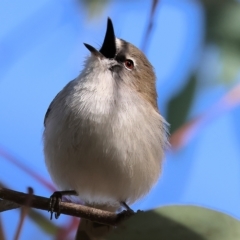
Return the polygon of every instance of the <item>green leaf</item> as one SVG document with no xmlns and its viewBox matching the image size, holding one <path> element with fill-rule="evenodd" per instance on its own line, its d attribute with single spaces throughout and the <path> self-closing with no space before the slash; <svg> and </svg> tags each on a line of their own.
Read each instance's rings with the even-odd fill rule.
<svg viewBox="0 0 240 240">
<path fill-rule="evenodd" d="M 220 56 L 222 67 L 222 71 L 221 78 L 224 84 L 225 83 L 230 83 L 234 82 L 239 74 L 240 68 L 240 44 L 237 46 L 230 43 L 228 44 L 221 44 L 220 47 Z"/>
<path fill-rule="evenodd" d="M 113 232 L 108 236 L 107 240 L 146 240 L 158 240 L 156 239 L 165 240 L 240 240 L 240 222 L 237 220 L 225 214 L 212 210 L 195 206 L 169 206 L 142 213 L 138 213 L 134 216 L 120 225 L 117 230 Z"/>
<path fill-rule="evenodd" d="M 169 101 L 167 111 L 167 120 L 170 125 L 170 134 L 172 133 L 185 123 L 187 116 L 188 113 L 195 93 L 196 87 L 196 77 L 197 76 L 193 75 L 192 76 L 184 87 L 181 92 L 180 92 Z"/>
<path fill-rule="evenodd" d="M 239 45 L 240 35 L 240 29 L 239 25 L 240 17 L 240 3 L 236 1 L 232 1 L 226 0 L 228 1 L 224 1 L 221 5 L 218 0 L 214 4 L 207 6 L 208 5 L 205 6 L 207 23 L 206 25 L 207 29 L 207 39 L 218 42 L 218 43 L 226 41 L 230 41 L 235 44 Z"/>
</svg>

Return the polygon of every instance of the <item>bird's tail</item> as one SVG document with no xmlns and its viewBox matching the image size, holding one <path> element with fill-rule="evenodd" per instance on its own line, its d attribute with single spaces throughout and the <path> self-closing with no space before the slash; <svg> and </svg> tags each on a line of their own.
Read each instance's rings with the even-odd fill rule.
<svg viewBox="0 0 240 240">
<path fill-rule="evenodd" d="M 83 219 L 81 219 L 76 236 L 75 240 L 104 240 L 106 235 L 113 229 L 113 227 L 106 225 L 101 224 L 93 222 L 89 220 Z"/>
</svg>

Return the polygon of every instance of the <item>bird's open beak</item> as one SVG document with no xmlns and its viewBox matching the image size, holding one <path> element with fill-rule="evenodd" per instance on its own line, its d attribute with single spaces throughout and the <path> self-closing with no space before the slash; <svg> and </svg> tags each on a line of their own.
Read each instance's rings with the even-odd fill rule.
<svg viewBox="0 0 240 240">
<path fill-rule="evenodd" d="M 116 54 L 116 44 L 114 30 L 112 22 L 110 18 L 108 18 L 107 27 L 107 28 L 103 44 L 100 50 L 99 51 L 90 45 L 85 43 L 84 44 L 91 53 L 98 57 L 102 58 L 103 56 L 106 58 L 114 58 Z"/>
<path fill-rule="evenodd" d="M 102 58 L 100 59 L 104 58 L 104 55 L 93 47 L 91 45 L 84 43 L 85 47 L 94 55 L 97 57 Z"/>
</svg>

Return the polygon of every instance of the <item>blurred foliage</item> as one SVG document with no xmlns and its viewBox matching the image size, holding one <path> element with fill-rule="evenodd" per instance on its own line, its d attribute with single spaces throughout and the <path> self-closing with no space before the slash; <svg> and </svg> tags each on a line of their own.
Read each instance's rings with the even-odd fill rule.
<svg viewBox="0 0 240 240">
<path fill-rule="evenodd" d="M 240 30 L 239 26 L 240 16 L 240 4 L 237 2 L 228 1 L 225 3 L 212 5 L 207 8 L 206 9 L 206 15 L 207 25 L 206 23 L 207 31 L 207 40 L 210 41 L 214 41 L 218 42 L 229 41 L 240 46 Z"/>
<path fill-rule="evenodd" d="M 49 218 L 47 218 L 38 211 L 34 210 L 35 209 L 30 209 L 28 215 L 32 221 L 36 223 L 39 228 L 41 228 L 44 232 L 53 236 L 56 236 L 59 229 Z"/>
<path fill-rule="evenodd" d="M 84 5 L 88 12 L 88 14 L 90 18 L 97 17 L 98 15 L 102 13 L 105 8 L 110 1 L 111 0 L 76 0 L 80 3 Z"/>
<path fill-rule="evenodd" d="M 210 42 L 215 44 L 219 47 L 221 59 L 220 59 L 222 67 L 222 74 L 221 78 L 223 82 L 227 83 L 235 80 L 236 76 L 239 72 L 240 66 L 240 29 L 239 25 L 240 19 L 240 6 L 239 2 L 235 1 L 228 0 L 226 1 L 220 1 L 221 3 L 220 5 L 219 1 L 203 1 L 204 3 L 206 14 L 206 43 Z"/>
<path fill-rule="evenodd" d="M 174 132 L 181 126 L 185 123 L 187 115 L 191 106 L 192 100 L 193 100 L 196 88 L 196 77 L 197 76 L 193 75 L 181 91 L 169 101 L 168 106 L 168 110 L 167 114 L 166 119 L 170 125 L 170 133 Z"/>
<path fill-rule="evenodd" d="M 229 239 L 234 240 L 240 239 L 240 222 L 225 214 L 204 208 L 189 206 L 173 206 L 169 207 L 164 207 L 154 210 L 138 214 L 122 224 L 116 232 L 110 235 L 108 239 L 113 240 L 123 239 L 127 240 L 142 239 L 158 239 L 179 240 L 183 239 L 194 240 L 214 240 Z M 210 44 L 216 45 L 220 52 L 219 64 L 222 66 L 221 79 L 223 83 L 231 83 L 239 72 L 240 66 L 240 6 L 239 2 L 232 0 L 201 0 L 205 17 L 205 30 L 206 34 L 203 49 Z M 169 100 L 167 112 L 167 120 L 171 125 L 171 134 L 178 129 L 187 121 L 188 114 L 193 100 L 195 96 L 197 81 L 197 72 L 193 70 L 185 86 L 180 92 Z M 45 232 L 55 237 L 60 229 L 44 216 L 35 210 L 31 209 L 28 216 Z M 86 8 L 88 13 L 89 17 L 98 17 L 112 0 L 77 0 L 77 2 Z M 0 220 L 0 240 L 4 239 L 2 226 Z M 149 18 L 149 29 L 152 29 L 152 20 Z M 200 60 L 199 65 L 202 65 Z"/>
<path fill-rule="evenodd" d="M 194 206 L 167 206 L 143 213 L 139 213 L 121 224 L 117 230 L 108 236 L 107 240 L 143 240 L 147 239 L 152 240 L 158 239 L 169 240 L 236 240 L 240 240 L 240 222 L 233 218 L 225 214 L 205 208 Z"/>
<path fill-rule="evenodd" d="M 239 73 L 240 69 L 240 50 L 239 46 L 232 44 L 222 44 L 221 47 L 221 52 L 220 56 L 222 60 L 222 73 L 221 78 L 224 83 L 232 83 L 232 81 L 234 81 Z M 240 17 L 240 13 L 239 11 L 239 15 Z"/>
<path fill-rule="evenodd" d="M 5 237 L 4 233 L 1 219 L 0 217 L 0 240 L 5 240 L 5 238 L 4 235 Z"/>
<path fill-rule="evenodd" d="M 239 1 L 229 0 L 203 0 L 201 1 L 205 15 L 205 40 L 202 51 L 204 51 L 206 46 L 211 45 L 216 46 L 219 52 L 220 59 L 218 59 L 219 66 L 221 67 L 221 72 L 217 84 L 223 83 L 227 85 L 236 81 L 236 78 L 240 72 L 240 29 L 239 25 L 240 21 L 240 5 Z M 194 70 L 190 76 L 188 83 L 182 91 L 177 96 L 173 96 L 169 101 L 167 111 L 168 112 L 167 119 L 171 126 L 171 133 L 175 132 L 176 130 L 186 122 L 191 103 L 194 98 L 194 92 L 196 81 L 201 81 L 201 79 L 195 79 L 198 70 Z M 199 66 L 203 64 L 199 61 Z M 213 69 L 214 72 L 217 69 Z"/>
</svg>

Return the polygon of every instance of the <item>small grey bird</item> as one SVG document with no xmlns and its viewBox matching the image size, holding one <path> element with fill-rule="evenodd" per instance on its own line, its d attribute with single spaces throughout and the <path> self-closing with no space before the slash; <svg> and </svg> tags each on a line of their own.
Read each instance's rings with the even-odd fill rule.
<svg viewBox="0 0 240 240">
<path fill-rule="evenodd" d="M 148 60 L 140 50 L 130 43 L 115 37 L 112 21 L 108 19 L 107 29 L 103 45 L 99 51 L 87 44 L 85 45 L 91 54 L 85 61 L 85 65 L 80 75 L 75 79 L 71 81 L 59 92 L 50 105 L 47 111 L 44 122 L 45 127 L 44 134 L 44 147 L 45 161 L 50 175 L 63 194 L 76 194 L 78 198 L 88 206 L 115 212 L 123 206 L 130 205 L 140 198 L 147 194 L 157 180 L 161 171 L 161 165 L 164 155 L 164 149 L 167 143 L 167 124 L 157 109 L 157 96 L 155 84 L 156 78 L 153 68 Z M 100 226 L 86 220 L 82 220 L 78 232 L 84 239 L 102 239 L 108 230 L 107 226 Z"/>
</svg>

